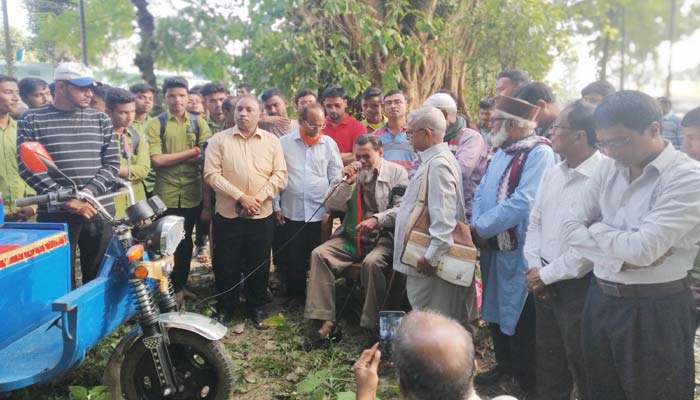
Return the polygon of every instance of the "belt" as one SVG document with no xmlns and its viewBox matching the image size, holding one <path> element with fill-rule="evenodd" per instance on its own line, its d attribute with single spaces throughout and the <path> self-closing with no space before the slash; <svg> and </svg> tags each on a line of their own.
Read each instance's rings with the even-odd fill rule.
<svg viewBox="0 0 700 400">
<path fill-rule="evenodd" d="M 603 293 L 611 296 L 623 298 L 648 297 L 659 297 L 678 293 L 688 288 L 692 285 L 692 277 L 689 275 L 684 278 L 679 280 L 669 282 L 652 284 L 624 284 L 607 281 L 599 278 L 595 278 L 597 284 Z"/>
</svg>

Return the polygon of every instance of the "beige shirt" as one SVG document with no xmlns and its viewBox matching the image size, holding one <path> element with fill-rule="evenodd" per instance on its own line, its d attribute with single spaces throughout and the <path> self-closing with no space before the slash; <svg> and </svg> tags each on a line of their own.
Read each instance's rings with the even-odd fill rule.
<svg viewBox="0 0 700 400">
<path fill-rule="evenodd" d="M 265 198 L 259 214 L 252 218 L 257 219 L 265 218 L 272 214 L 273 209 L 272 200 L 278 192 L 285 188 L 287 184 L 287 169 L 285 160 L 279 140 L 272 134 L 259 128 L 247 139 L 242 135 L 236 126 L 214 135 L 208 142 L 205 156 L 204 171 L 204 178 L 207 184 L 214 189 L 216 196 L 216 213 L 226 218 L 237 218 L 236 205 L 239 198 L 243 195 L 257 196 L 262 193 Z"/>
</svg>

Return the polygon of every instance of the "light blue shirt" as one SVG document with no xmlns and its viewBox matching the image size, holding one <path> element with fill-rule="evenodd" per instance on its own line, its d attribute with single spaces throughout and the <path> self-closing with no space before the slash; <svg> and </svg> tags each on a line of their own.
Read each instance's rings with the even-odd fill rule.
<svg viewBox="0 0 700 400">
<path fill-rule="evenodd" d="M 519 182 L 513 194 L 499 204 L 498 199 L 498 192 L 503 175 L 513 159 L 513 155 L 500 150 L 495 153 L 474 195 L 472 218 L 472 226 L 481 238 L 489 239 L 515 226 L 518 246 L 513 251 L 480 250 L 480 258 L 483 286 L 482 320 L 499 324 L 502 332 L 507 335 L 513 335 L 528 293 L 525 278 L 527 266 L 523 250 L 530 211 L 535 201 L 535 197 L 544 171 L 554 164 L 554 155 L 550 146 L 538 145 L 531 150 L 523 166 Z"/>
<path fill-rule="evenodd" d="M 324 135 L 316 145 L 308 146 L 302 139 L 298 130 L 282 137 L 280 141 L 287 165 L 288 175 L 288 186 L 274 199 L 274 211 L 282 211 L 287 219 L 295 221 L 319 222 L 326 212 L 326 207 L 322 205 L 331 181 L 336 178 L 340 177 L 343 166 L 338 146 L 332 138 Z"/>
</svg>

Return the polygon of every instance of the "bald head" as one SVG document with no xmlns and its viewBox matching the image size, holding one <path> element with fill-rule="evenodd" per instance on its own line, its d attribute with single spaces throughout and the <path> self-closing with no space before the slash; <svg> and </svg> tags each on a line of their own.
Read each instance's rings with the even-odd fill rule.
<svg viewBox="0 0 700 400">
<path fill-rule="evenodd" d="M 393 354 L 394 365 L 398 375 L 402 392 L 410 398 L 420 399 L 437 398 L 447 400 L 463 400 L 470 391 L 474 370 L 474 349 L 471 335 L 457 322 L 437 313 L 422 311 L 413 311 L 403 318 L 394 337 Z"/>
</svg>

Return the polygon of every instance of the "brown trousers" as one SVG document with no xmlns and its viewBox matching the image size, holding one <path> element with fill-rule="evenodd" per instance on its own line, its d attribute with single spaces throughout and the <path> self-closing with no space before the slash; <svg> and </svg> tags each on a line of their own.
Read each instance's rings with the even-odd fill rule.
<svg viewBox="0 0 700 400">
<path fill-rule="evenodd" d="M 310 277 L 307 290 L 307 296 L 304 315 L 307 319 L 336 321 L 335 295 L 335 283 L 336 277 L 343 273 L 354 261 L 352 255 L 343 250 L 344 238 L 336 237 L 330 239 L 312 251 L 310 259 Z M 378 320 L 378 314 L 386 295 L 387 285 L 385 277 L 382 270 L 387 267 L 393 250 L 393 242 L 391 238 L 381 237 L 377 244 L 362 260 L 361 284 L 365 297 L 360 323 L 362 327 L 372 329 L 376 327 Z"/>
</svg>

